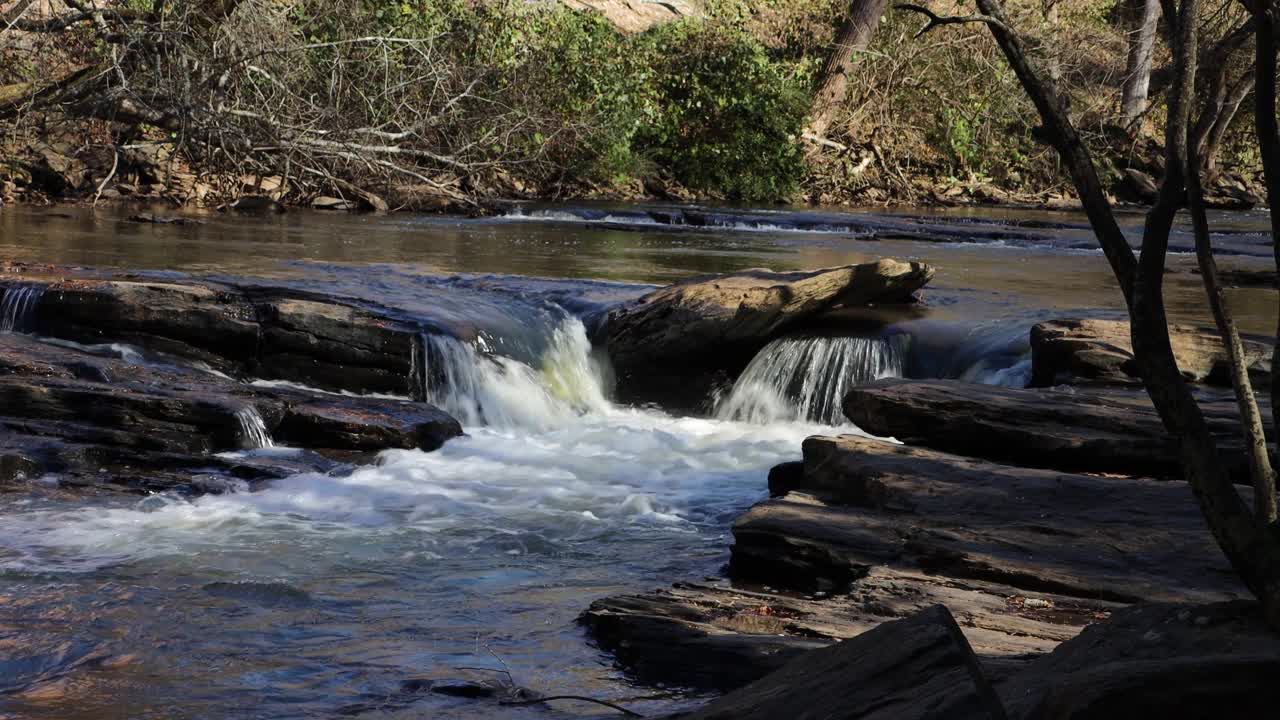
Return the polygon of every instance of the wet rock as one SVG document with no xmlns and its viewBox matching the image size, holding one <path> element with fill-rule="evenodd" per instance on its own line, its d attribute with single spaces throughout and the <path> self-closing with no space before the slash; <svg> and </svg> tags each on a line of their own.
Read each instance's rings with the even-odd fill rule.
<svg viewBox="0 0 1280 720">
<path fill-rule="evenodd" d="M 458 423 L 442 411 L 421 403 L 246 386 L 232 379 L 150 357 L 128 362 L 109 346 L 87 350 L 15 334 L 0 334 L 0 484 L 20 484 L 46 474 L 56 474 L 64 487 L 95 488 L 108 486 L 139 491 L 177 490 L 191 494 L 239 491 L 248 484 L 304 472 L 327 472 L 343 465 L 356 452 L 367 453 L 387 448 L 434 449 L 462 432 Z M 211 455 L 270 442 L 271 436 L 292 446 L 322 450 L 328 457 L 307 451 L 225 456 Z"/>
<path fill-rule="evenodd" d="M 270 608 L 284 607 L 293 608 L 307 607 L 312 601 L 310 594 L 304 590 L 282 582 L 240 581 L 230 582 L 220 581 L 205 584 L 202 588 L 207 595 L 241 603 Z"/>
<path fill-rule="evenodd" d="M 93 277 L 59 278 L 57 268 L 38 273 L 7 276 L 0 280 L 0 287 L 40 293 L 25 330 L 86 344 L 127 343 L 172 356 L 197 360 L 232 375 L 291 381 L 334 391 L 409 395 L 413 387 L 409 365 L 421 328 L 350 302 L 272 287 L 237 287 L 205 281 L 150 282 Z"/>
<path fill-rule="evenodd" d="M 885 564 L 957 578 L 1002 583 L 1023 592 L 1041 592 L 1130 603 L 1144 601 L 1213 601 L 1247 596 L 1209 534 L 1192 493 L 1183 482 L 1105 478 L 1010 466 L 853 436 L 808 438 L 804 444 L 805 472 L 798 492 L 757 505 L 736 521 L 730 571 L 732 578 L 803 590 L 840 589 L 854 584 L 867 568 Z"/>
<path fill-rule="evenodd" d="M 38 333 L 85 343 L 126 342 L 181 356 L 196 358 L 225 369 L 245 366 L 256 357 L 259 329 L 256 310 L 240 293 L 221 285 L 114 280 L 76 279 L 47 284 L 40 301 L 34 330 Z"/>
<path fill-rule="evenodd" d="M 1173 479 L 1182 475 L 1175 441 L 1167 434 L 1146 393 L 1142 389 L 1075 387 L 1057 390 L 1004 388 L 944 380 L 883 380 L 852 390 L 843 402 L 846 416 L 865 432 L 884 437 L 893 437 L 913 445 L 1019 465 L 1079 472 L 1112 473 Z M 1231 395 L 1203 393 L 1199 401 L 1226 461 L 1238 463 L 1233 469 L 1240 478 L 1246 478 L 1237 407 Z M 1264 417 L 1269 423 L 1269 410 L 1264 408 Z"/>
<path fill-rule="evenodd" d="M 1011 718 L 1048 718 L 1157 717 L 1178 720 L 1223 716 L 1264 717 L 1273 715 L 1280 696 L 1274 679 L 1280 670 L 1280 637 L 1263 622 L 1259 608 L 1252 601 L 1201 605 L 1156 604 L 1117 611 L 1109 621 L 1086 628 L 1077 638 L 1067 641 L 1000 685 L 998 690 Z"/>
<path fill-rule="evenodd" d="M 905 619 L 889 622 L 847 641 L 800 655 L 776 671 L 687 715 L 688 720 L 762 720 L 787 717 L 799 720 L 875 718 L 902 720 L 931 718 L 1004 720 L 1005 712 L 967 641 L 948 610 L 939 604 Z"/>
<path fill-rule="evenodd" d="M 331 397 L 288 406 L 276 433 L 280 441 L 301 446 L 373 451 L 390 448 L 437 450 L 446 440 L 462 435 L 462 429 L 458 421 L 442 411 L 430 406 L 417 403 Z"/>
<path fill-rule="evenodd" d="M 883 260 L 873 263 L 807 272 L 779 273 L 763 270 L 750 270 L 735 274 L 693 278 L 655 291 L 610 312 L 604 325 L 604 340 L 618 377 L 620 393 L 628 397 L 642 395 L 645 383 L 679 386 L 684 378 L 684 397 L 700 394 L 688 387 L 690 377 L 705 389 L 711 376 L 727 371 L 735 373 L 772 338 L 834 308 L 886 303 L 905 303 L 932 278 L 934 270 L 925 264 Z"/>
<path fill-rule="evenodd" d="M 1094 319 L 1060 319 L 1037 324 L 1030 330 L 1033 367 L 1032 386 L 1042 387 L 1084 381 L 1114 382 L 1140 384 L 1141 380 L 1133 356 L 1128 322 Z M 1173 325 L 1170 329 L 1170 339 L 1179 368 L 1191 381 L 1230 386 L 1229 365 L 1220 337 L 1215 329 Z M 1244 338 L 1243 343 L 1250 372 L 1254 379 L 1269 382 L 1272 344 L 1259 338 Z"/>
<path fill-rule="evenodd" d="M 409 364 L 417 337 L 415 329 L 360 308 L 310 299 L 264 297 L 256 302 L 261 318 L 261 344 L 253 372 L 260 377 L 293 381 L 330 390 L 345 390 L 364 393 L 393 393 L 409 396 L 411 388 Z"/>
<path fill-rule="evenodd" d="M 311 201 L 311 206 L 316 209 L 322 210 L 345 211 L 353 211 L 359 208 L 357 203 L 339 198 L 327 196 L 318 196 Z"/>
</svg>

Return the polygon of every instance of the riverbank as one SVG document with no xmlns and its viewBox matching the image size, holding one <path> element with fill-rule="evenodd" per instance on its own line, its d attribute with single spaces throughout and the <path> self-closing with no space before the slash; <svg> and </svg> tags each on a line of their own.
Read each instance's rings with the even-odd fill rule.
<svg viewBox="0 0 1280 720">
<path fill-rule="evenodd" d="M 143 198 L 178 207 L 219 207 L 256 195 L 291 207 L 472 212 L 495 200 L 715 201 L 859 206 L 984 203 L 1053 207 L 1071 206 L 1072 194 L 1054 154 L 1042 141 L 1035 112 L 997 58 L 998 51 L 979 27 L 949 28 L 917 38 L 918 18 L 910 12 L 886 11 L 851 76 L 850 89 L 825 137 L 804 138 L 815 74 L 829 52 L 847 4 L 833 0 L 751 3 L 723 0 L 661 4 L 598 2 L 499 2 L 410 5 L 370 2 L 339 17 L 321 3 L 285 3 L 264 14 L 250 2 L 187 15 L 162 5 L 154 16 L 124 6 L 102 16 L 102 24 L 41 22 L 38 7 L 7 31 L 5 74 L 0 75 L 0 122 L 6 130 L 0 152 L 0 198 L 30 202 Z M 1148 201 L 1161 174 L 1161 107 L 1154 106 L 1131 128 L 1118 112 L 1128 30 L 1116 6 L 1086 3 L 1045 17 L 1040 3 L 1017 3 L 1009 8 L 1018 24 L 1061 71 L 1060 84 L 1095 156 L 1104 187 L 1119 200 Z M 1213 136 L 1207 190 L 1219 207 L 1247 208 L 1260 204 L 1260 170 L 1248 147 L 1249 126 L 1232 112 Z M 156 53 L 132 52 L 157 34 L 187 38 Z"/>
</svg>

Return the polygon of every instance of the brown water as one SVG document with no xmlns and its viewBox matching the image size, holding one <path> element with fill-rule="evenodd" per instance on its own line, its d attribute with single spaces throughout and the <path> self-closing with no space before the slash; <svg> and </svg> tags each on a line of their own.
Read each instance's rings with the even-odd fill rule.
<svg viewBox="0 0 1280 720">
<path fill-rule="evenodd" d="M 939 269 L 918 316 L 900 326 L 915 335 L 922 368 L 989 381 L 1025 360 L 1026 329 L 1037 319 L 1081 313 L 1119 315 L 1120 295 L 1081 218 L 1075 214 L 992 211 L 885 213 L 689 210 L 670 226 L 671 208 L 602 207 L 527 209 L 522 217 L 479 220 L 295 213 L 269 219 L 200 214 L 198 226 L 136 225 L 115 210 L 6 208 L 0 214 L 0 259 L 271 280 L 367 300 L 412 316 L 454 317 L 478 324 L 501 352 L 539 372 L 562 370 L 582 386 L 572 412 L 538 395 L 533 379 L 495 382 L 490 389 L 509 414 L 434 453 L 390 452 L 381 464 L 333 476 L 297 475 L 262 491 L 190 501 L 172 497 L 83 499 L 61 495 L 53 477 L 29 493 L 0 495 L 0 716 L 25 718 L 554 717 L 603 714 L 591 706 L 515 707 L 406 691 L 401 683 L 412 678 L 491 678 L 504 672 L 537 691 L 593 695 L 654 715 L 681 707 L 690 698 L 633 686 L 588 641 L 573 619 L 594 598 L 717 573 L 725 557 L 733 515 L 763 496 L 768 467 L 797 457 L 803 436 L 833 429 L 791 419 L 757 425 L 613 406 L 580 366 L 587 356 L 581 322 L 610 304 L 688 275 L 756 267 L 804 269 L 889 257 L 928 261 Z M 1261 270 L 1271 263 L 1264 214 L 1219 214 L 1213 219 L 1224 265 Z M 1166 293 L 1175 319 L 1205 322 L 1204 299 L 1184 229 L 1175 238 Z M 1276 320 L 1273 292 L 1243 289 L 1229 295 L 1245 330 L 1270 332 Z"/>
</svg>

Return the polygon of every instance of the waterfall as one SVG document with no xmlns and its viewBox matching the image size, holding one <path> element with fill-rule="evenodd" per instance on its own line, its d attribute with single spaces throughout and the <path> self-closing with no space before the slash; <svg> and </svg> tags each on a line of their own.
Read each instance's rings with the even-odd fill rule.
<svg viewBox="0 0 1280 720">
<path fill-rule="evenodd" d="M 273 447 L 274 444 L 266 427 L 264 420 L 255 406 L 249 405 L 236 411 L 235 416 L 240 426 L 240 436 L 244 445 L 251 449 L 268 448 Z"/>
<path fill-rule="evenodd" d="M 538 359 L 536 368 L 514 359 L 483 352 L 471 344 L 449 336 L 425 333 L 412 355 L 414 383 L 418 396 L 450 413 L 466 426 L 486 425 L 505 427 L 548 428 L 569 417 L 588 412 L 605 412 L 609 406 L 603 390 L 602 369 L 591 354 L 591 346 L 582 322 L 575 318 L 567 318 L 554 330 L 549 344 Z"/>
<path fill-rule="evenodd" d="M 773 340 L 755 356 L 726 396 L 717 403 L 716 414 L 720 419 L 764 423 L 789 420 L 810 420 L 836 425 L 843 422 L 842 401 L 849 390 L 857 385 L 882 377 L 902 377 L 910 337 L 900 334 L 884 338 L 824 337 L 792 337 Z"/>
<path fill-rule="evenodd" d="M 0 332 L 29 332 L 34 329 L 35 314 L 41 298 L 44 293 L 44 288 L 35 286 L 22 286 L 5 289 L 0 300 Z"/>
</svg>

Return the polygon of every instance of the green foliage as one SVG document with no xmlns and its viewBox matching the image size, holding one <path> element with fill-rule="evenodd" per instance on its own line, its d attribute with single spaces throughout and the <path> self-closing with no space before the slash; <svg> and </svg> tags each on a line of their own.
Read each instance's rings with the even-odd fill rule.
<svg viewBox="0 0 1280 720">
<path fill-rule="evenodd" d="M 807 110 L 807 77 L 787 72 L 787 68 L 771 59 L 760 44 L 743 32 L 684 21 L 651 32 L 656 107 L 636 138 L 644 151 L 660 166 L 669 170 L 677 180 L 688 186 L 746 200 L 774 200 L 792 194 L 804 168 L 797 139 Z"/>
</svg>

